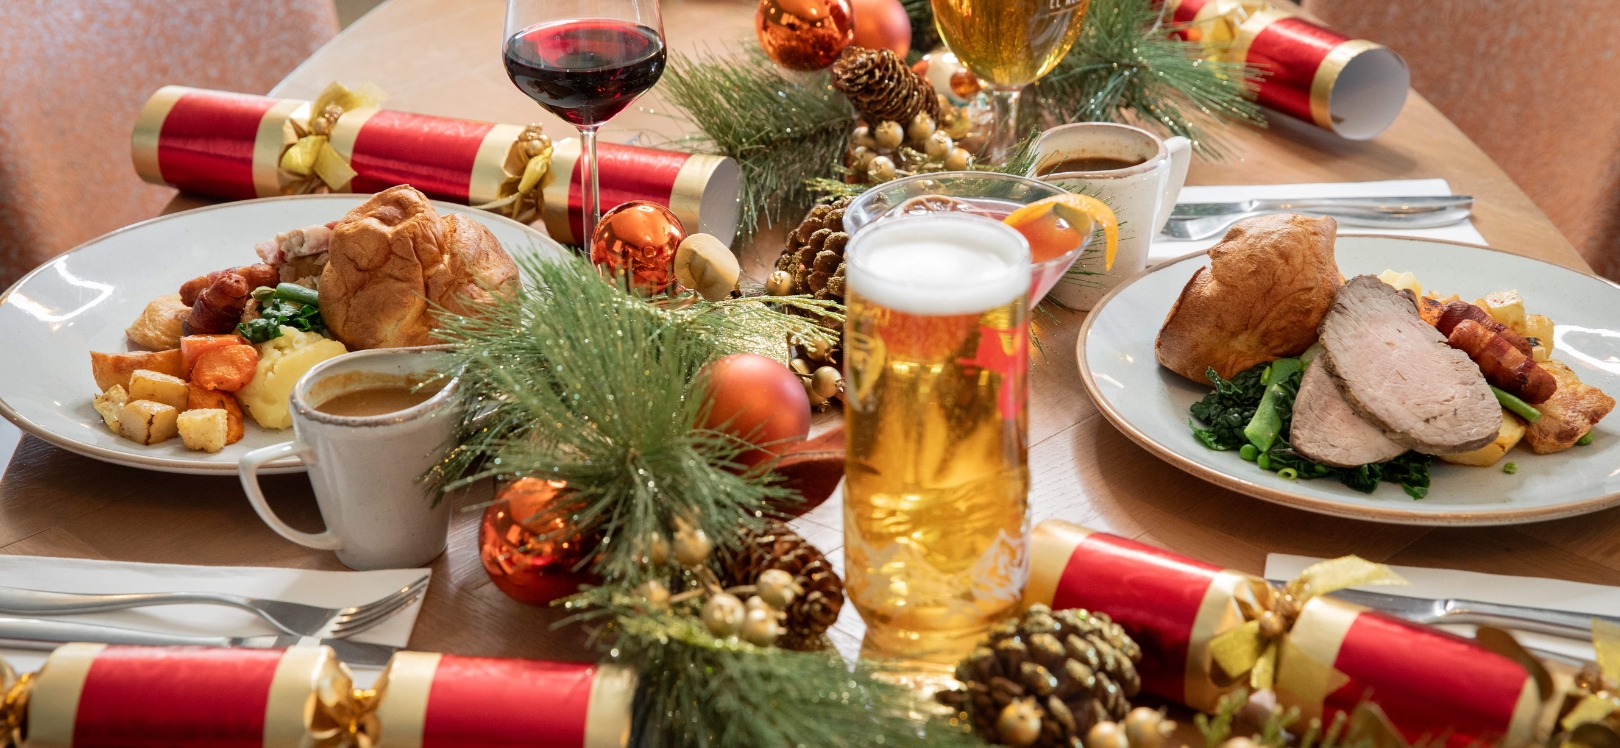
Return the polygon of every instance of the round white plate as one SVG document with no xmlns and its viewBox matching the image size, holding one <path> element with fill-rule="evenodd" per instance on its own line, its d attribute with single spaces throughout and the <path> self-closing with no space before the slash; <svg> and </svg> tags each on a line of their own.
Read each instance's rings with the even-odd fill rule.
<svg viewBox="0 0 1620 748">
<path fill-rule="evenodd" d="M 1124 434 L 1160 458 L 1200 478 L 1250 496 L 1319 513 L 1366 520 L 1417 525 L 1495 525 L 1547 520 L 1590 512 L 1620 503 L 1620 414 L 1612 414 L 1595 427 L 1593 445 L 1537 456 L 1522 443 L 1493 467 L 1476 468 L 1433 462 L 1431 490 L 1425 499 L 1415 501 L 1395 484 L 1384 483 L 1372 494 L 1359 493 L 1331 479 L 1289 481 L 1242 460 L 1235 451 L 1211 451 L 1195 440 L 1188 426 L 1189 407 L 1211 390 L 1157 365 L 1154 348 L 1157 331 L 1186 282 L 1209 258 L 1202 253 L 1154 268 L 1117 288 L 1090 313 L 1079 336 L 1078 361 L 1086 388 L 1105 416 Z M 1497 290 L 1518 289 L 1529 313 L 1550 316 L 1556 325 L 1554 358 L 1568 364 L 1584 382 L 1620 397 L 1620 286 L 1558 266 L 1476 246 L 1419 239 L 1376 236 L 1340 236 L 1334 248 L 1338 265 L 1346 278 L 1391 269 L 1414 272 L 1425 288 L 1471 300 Z M 1516 474 L 1504 474 L 1502 466 L 1510 460 L 1518 465 Z"/>
<path fill-rule="evenodd" d="M 89 351 L 120 352 L 132 349 L 123 332 L 155 296 L 176 292 L 184 281 L 212 271 L 259 262 L 253 245 L 288 230 L 336 220 L 370 196 L 338 194 L 270 198 L 223 204 L 160 217 L 106 234 L 55 258 L 26 275 L 0 297 L 0 383 L 0 413 L 26 431 L 60 447 L 104 461 L 161 471 L 203 474 L 236 473 L 239 458 L 248 451 L 292 439 L 292 430 L 264 430 L 248 419 L 244 439 L 215 454 L 190 451 L 177 439 L 148 447 L 114 435 L 102 422 L 90 403 L 97 392 L 89 365 Z M 488 212 L 436 201 L 440 213 L 466 213 L 486 225 L 509 252 L 564 252 L 559 244 L 528 226 Z M 265 472 L 299 472 L 304 468 L 295 461 L 272 463 Z"/>
</svg>

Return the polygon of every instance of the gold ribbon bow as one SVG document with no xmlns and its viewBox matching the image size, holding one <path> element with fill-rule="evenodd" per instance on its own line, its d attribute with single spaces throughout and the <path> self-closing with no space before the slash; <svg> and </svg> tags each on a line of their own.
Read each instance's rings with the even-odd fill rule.
<svg viewBox="0 0 1620 748">
<path fill-rule="evenodd" d="M 0 657 L 0 748 L 14 748 L 21 745 L 27 711 L 28 698 L 32 685 L 32 674 L 26 674 L 19 677 L 4 659 Z"/>
<path fill-rule="evenodd" d="M 307 194 L 319 191 L 322 187 L 331 192 L 343 191 L 357 174 L 345 159 L 330 143 L 331 132 L 343 114 L 360 108 L 376 106 L 385 96 L 372 84 L 364 84 L 357 90 L 352 90 L 335 81 L 328 85 L 310 106 L 310 116 L 307 122 L 292 121 L 297 141 L 283 152 L 278 166 L 290 177 L 284 180 L 284 194 Z"/>
<path fill-rule="evenodd" d="M 377 715 L 386 687 L 386 680 L 379 680 L 374 689 L 366 690 L 355 688 L 348 668 L 334 659 L 329 659 L 317 678 L 315 692 L 315 707 L 308 723 L 308 740 L 303 744 L 312 748 L 373 748 L 379 740 L 382 727 Z"/>
<path fill-rule="evenodd" d="M 1606 748 L 1620 744 L 1620 686 L 1616 680 L 1620 675 L 1620 625 L 1599 619 L 1592 619 L 1592 630 L 1596 662 L 1581 671 L 1574 679 L 1575 685 L 1584 694 L 1562 718 L 1559 724 L 1568 734 L 1562 743 Z"/>
<path fill-rule="evenodd" d="M 554 147 L 539 124 L 529 124 L 509 151 L 504 167 L 507 177 L 500 187 L 498 199 L 471 207 L 494 211 L 524 223 L 531 222 L 539 217 L 543 203 L 542 181 L 550 170 Z"/>
<path fill-rule="evenodd" d="M 1254 609 L 1245 611 L 1246 623 L 1216 636 L 1208 646 L 1215 662 L 1227 676 L 1235 681 L 1247 675 L 1251 687 L 1257 690 L 1284 690 L 1297 693 L 1318 690 L 1328 681 L 1332 663 L 1320 663 L 1291 642 L 1290 633 L 1305 604 L 1316 596 L 1356 586 L 1379 584 L 1407 584 L 1405 580 L 1388 567 L 1352 555 L 1313 564 Z"/>
<path fill-rule="evenodd" d="M 1248 47 L 1254 36 L 1267 25 L 1276 20 L 1290 15 L 1265 0 L 1210 0 L 1200 10 L 1186 31 L 1188 38 L 1201 43 L 1207 56 L 1213 59 L 1242 62 L 1246 59 Z"/>
</svg>

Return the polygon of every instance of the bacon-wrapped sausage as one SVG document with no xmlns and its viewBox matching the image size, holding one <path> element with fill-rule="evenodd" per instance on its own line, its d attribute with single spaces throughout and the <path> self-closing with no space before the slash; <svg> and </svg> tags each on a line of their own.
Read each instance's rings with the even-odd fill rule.
<svg viewBox="0 0 1620 748">
<path fill-rule="evenodd" d="M 1450 346 L 1464 352 L 1477 364 L 1487 381 L 1531 404 L 1542 403 L 1549 399 L 1557 388 L 1557 380 L 1528 356 L 1514 347 L 1505 336 L 1471 319 L 1463 319 L 1453 326 L 1447 341 Z"/>
<path fill-rule="evenodd" d="M 243 267 L 212 272 L 206 275 L 197 277 L 186 282 L 180 287 L 181 302 L 192 306 L 202 292 L 216 284 L 224 275 L 233 273 L 242 277 L 247 284 L 249 292 L 258 287 L 268 287 L 273 288 L 280 282 L 279 273 L 272 265 L 262 263 Z"/>
<path fill-rule="evenodd" d="M 214 280 L 195 296 L 190 314 L 183 323 L 185 335 L 225 334 L 232 331 L 240 321 L 243 310 L 253 288 L 241 274 L 232 270 L 209 274 Z"/>
<path fill-rule="evenodd" d="M 1436 328 L 1444 335 L 1450 336 L 1457 325 L 1464 320 L 1471 320 L 1502 337 L 1512 346 L 1527 357 L 1532 355 L 1532 346 L 1523 336 L 1498 322 L 1490 316 L 1488 312 L 1475 305 L 1460 300 L 1449 302 L 1443 306 L 1435 323 Z"/>
</svg>

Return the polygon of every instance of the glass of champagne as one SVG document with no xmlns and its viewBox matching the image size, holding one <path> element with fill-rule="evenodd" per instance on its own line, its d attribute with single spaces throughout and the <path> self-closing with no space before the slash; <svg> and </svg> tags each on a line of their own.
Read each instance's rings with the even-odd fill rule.
<svg viewBox="0 0 1620 748">
<path fill-rule="evenodd" d="M 596 130 L 656 83 L 665 65 L 666 53 L 658 0 L 507 0 L 503 59 L 510 79 L 527 95 L 580 131 L 583 222 L 575 236 L 588 248 L 600 214 Z"/>
<path fill-rule="evenodd" d="M 865 654 L 896 664 L 898 671 L 926 678 L 943 675 L 970 651 L 992 623 L 1017 606 L 1027 574 L 1027 405 L 1029 245 L 1019 233 L 998 221 L 965 212 L 896 217 L 871 224 L 855 235 L 847 251 L 846 396 L 845 570 L 848 595 L 867 624 Z"/>
<path fill-rule="evenodd" d="M 1091 0 L 930 0 L 940 36 L 958 59 L 989 86 L 995 124 L 984 155 L 993 163 L 999 163 L 1018 142 L 1017 111 L 1021 88 L 1048 74 L 1069 51 L 1080 32 Z"/>
</svg>

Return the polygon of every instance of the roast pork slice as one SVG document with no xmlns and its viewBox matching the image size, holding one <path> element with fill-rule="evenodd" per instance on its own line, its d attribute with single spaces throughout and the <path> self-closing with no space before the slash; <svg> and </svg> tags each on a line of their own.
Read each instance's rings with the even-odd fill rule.
<svg viewBox="0 0 1620 748">
<path fill-rule="evenodd" d="M 1319 329 L 1324 352 L 1319 356 L 1347 402 L 1365 421 L 1381 429 L 1392 441 L 1418 451 L 1433 454 L 1470 452 L 1494 441 L 1502 422 L 1500 407 L 1477 365 L 1465 353 L 1449 346 L 1442 334 L 1422 320 L 1412 302 L 1374 276 L 1364 275 L 1350 280 L 1337 294 Z"/>
<path fill-rule="evenodd" d="M 1319 356 L 1305 370 L 1293 408 L 1289 441 L 1297 452 L 1313 460 L 1339 467 L 1353 467 L 1364 464 L 1387 461 L 1404 453 L 1407 448 L 1385 437 L 1383 431 L 1363 420 L 1343 398 Z"/>
</svg>

